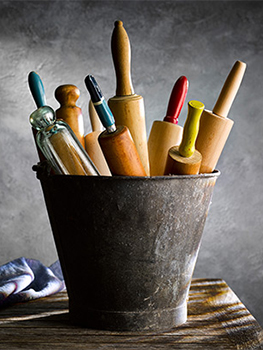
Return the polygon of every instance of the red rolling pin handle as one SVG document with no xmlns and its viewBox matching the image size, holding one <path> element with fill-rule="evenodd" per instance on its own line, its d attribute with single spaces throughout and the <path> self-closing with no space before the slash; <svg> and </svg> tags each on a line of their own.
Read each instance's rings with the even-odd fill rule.
<svg viewBox="0 0 263 350">
<path fill-rule="evenodd" d="M 184 103 L 188 90 L 189 83 L 186 77 L 185 76 L 181 76 L 175 83 L 171 94 L 166 114 L 164 121 L 169 122 L 174 124 L 178 124 L 178 118 Z"/>
</svg>

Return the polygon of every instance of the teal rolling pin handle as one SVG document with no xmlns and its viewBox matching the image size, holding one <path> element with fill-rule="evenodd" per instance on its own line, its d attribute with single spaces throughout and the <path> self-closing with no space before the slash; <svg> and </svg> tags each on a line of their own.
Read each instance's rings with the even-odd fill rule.
<svg viewBox="0 0 263 350">
<path fill-rule="evenodd" d="M 33 71 L 29 73 L 28 80 L 29 87 L 35 102 L 37 106 L 37 108 L 47 105 L 45 93 L 43 84 L 39 76 L 36 72 Z"/>
<path fill-rule="evenodd" d="M 108 133 L 112 133 L 112 132 L 116 131 L 115 120 L 113 115 L 102 93 L 100 88 L 95 79 L 92 75 L 88 75 L 85 79 L 85 83 L 91 97 L 91 100 L 100 119 L 103 125 L 106 129 Z"/>
<path fill-rule="evenodd" d="M 47 105 L 44 87 L 39 75 L 35 72 L 31 71 L 28 76 L 28 82 L 30 90 L 37 107 L 38 108 L 42 107 Z M 36 129 L 32 128 L 32 130 L 34 137 L 38 154 L 39 158 L 41 162 L 46 160 L 46 159 L 36 142 L 36 133 L 37 133 Z"/>
</svg>

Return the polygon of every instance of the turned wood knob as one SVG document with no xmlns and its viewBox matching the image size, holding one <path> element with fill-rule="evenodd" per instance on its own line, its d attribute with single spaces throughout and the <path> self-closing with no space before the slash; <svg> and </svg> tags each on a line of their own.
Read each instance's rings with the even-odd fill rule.
<svg viewBox="0 0 263 350">
<path fill-rule="evenodd" d="M 85 147 L 84 132 L 84 125 L 82 113 L 81 108 L 75 105 L 80 95 L 80 90 L 74 85 L 67 85 L 62 85 L 58 87 L 55 91 L 55 97 L 61 105 L 59 109 L 56 110 L 56 115 L 57 119 L 61 119 L 67 123 L 75 134 L 83 147 Z"/>
<path fill-rule="evenodd" d="M 131 77 L 131 54 L 130 43 L 129 38 L 126 31 L 123 26 L 123 21 L 115 21 L 115 27 L 112 34 L 111 45 L 112 55 L 115 68 L 117 84 L 116 91 L 116 96 L 125 96 L 129 95 L 134 94 Z"/>
</svg>

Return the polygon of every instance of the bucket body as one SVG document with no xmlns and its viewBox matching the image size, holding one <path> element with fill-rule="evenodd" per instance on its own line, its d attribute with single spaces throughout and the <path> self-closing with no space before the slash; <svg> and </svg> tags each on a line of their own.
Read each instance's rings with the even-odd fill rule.
<svg viewBox="0 0 263 350">
<path fill-rule="evenodd" d="M 159 331 L 166 330 L 184 323 L 187 318 L 187 298 L 214 186 L 219 173 L 184 176 L 128 177 L 49 175 L 44 168 L 37 166 L 37 176 L 41 182 L 50 221 L 69 297 L 69 315 L 73 323 L 91 328 L 121 331 Z"/>
</svg>

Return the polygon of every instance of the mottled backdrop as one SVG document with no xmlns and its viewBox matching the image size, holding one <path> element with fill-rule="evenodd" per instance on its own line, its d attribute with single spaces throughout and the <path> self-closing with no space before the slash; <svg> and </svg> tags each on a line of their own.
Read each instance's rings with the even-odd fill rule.
<svg viewBox="0 0 263 350">
<path fill-rule="evenodd" d="M 241 87 L 229 115 L 235 124 L 217 167 L 222 173 L 216 185 L 195 272 L 195 277 L 210 277 L 223 278 L 237 294 L 263 326 L 263 305 L 262 300 L 263 278 L 263 215 L 262 211 L 263 203 L 263 112 L 263 3 L 250 1 L 231 2 L 173 1 L 107 1 L 0 1 L 0 96 L 1 100 L 0 107 L 0 193 L 1 213 L 0 264 L 21 256 L 38 259 L 50 265 L 57 257 L 52 235 L 39 182 L 31 168 L 38 160 L 28 119 L 35 106 L 27 85 L 27 75 L 32 70 L 37 71 L 43 80 L 49 105 L 56 109 L 58 104 L 54 97 L 54 90 L 59 84 L 76 84 L 82 92 L 78 104 L 83 110 L 86 133 L 91 130 L 87 114 L 88 94 L 84 84 L 84 77 L 90 73 L 96 76 L 107 99 L 115 94 L 115 76 L 110 49 L 110 41 L 115 19 L 122 20 L 130 38 L 132 49 L 132 75 L 135 91 L 144 96 L 145 101 L 148 133 L 154 120 L 164 118 L 170 93 L 174 83 L 180 75 L 186 75 L 191 83 L 187 99 L 200 99 L 208 109 L 212 109 L 227 75 L 236 59 L 247 63 L 247 70 Z M 183 126 L 188 108 L 184 106 L 179 122 Z"/>
</svg>

